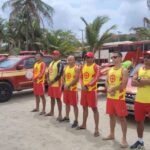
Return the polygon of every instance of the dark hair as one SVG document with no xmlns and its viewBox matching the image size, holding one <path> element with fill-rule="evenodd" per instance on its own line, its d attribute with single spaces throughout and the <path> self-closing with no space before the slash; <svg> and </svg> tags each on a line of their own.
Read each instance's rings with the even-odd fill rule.
<svg viewBox="0 0 150 150">
<path fill-rule="evenodd" d="M 114 51 L 113 53 L 117 54 L 119 57 L 122 57 L 122 53 L 119 51 Z"/>
</svg>

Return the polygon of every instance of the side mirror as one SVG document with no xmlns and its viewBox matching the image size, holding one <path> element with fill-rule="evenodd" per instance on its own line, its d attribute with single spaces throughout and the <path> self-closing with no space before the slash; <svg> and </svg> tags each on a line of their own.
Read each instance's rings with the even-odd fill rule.
<svg viewBox="0 0 150 150">
<path fill-rule="evenodd" d="M 20 65 L 22 64 L 19 65 L 15 68 L 18 70 L 22 70 L 24 67 L 24 65 Z"/>
</svg>

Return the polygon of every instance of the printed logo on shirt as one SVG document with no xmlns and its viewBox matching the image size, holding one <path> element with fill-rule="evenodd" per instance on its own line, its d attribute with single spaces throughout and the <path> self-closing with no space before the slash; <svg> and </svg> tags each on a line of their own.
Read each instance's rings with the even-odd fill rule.
<svg viewBox="0 0 150 150">
<path fill-rule="evenodd" d="M 89 78 L 89 73 L 87 72 L 86 71 L 83 75 L 84 78 L 87 79 Z"/>
<path fill-rule="evenodd" d="M 110 82 L 113 83 L 116 81 L 116 76 L 115 75 L 111 75 L 110 78 Z"/>
<path fill-rule="evenodd" d="M 71 79 L 71 73 L 67 73 L 66 76 L 67 80 Z"/>
</svg>

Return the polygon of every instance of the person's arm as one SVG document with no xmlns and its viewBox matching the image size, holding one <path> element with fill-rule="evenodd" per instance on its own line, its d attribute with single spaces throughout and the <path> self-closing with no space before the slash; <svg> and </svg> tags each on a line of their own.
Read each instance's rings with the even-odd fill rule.
<svg viewBox="0 0 150 150">
<path fill-rule="evenodd" d="M 138 77 L 138 72 L 139 70 L 136 72 L 135 73 L 133 76 L 131 84 L 133 86 L 140 87 L 148 85 L 150 85 L 150 79 L 142 79 Z"/>
<path fill-rule="evenodd" d="M 38 77 L 39 78 L 41 78 L 44 74 L 46 70 L 46 65 L 43 61 L 41 64 L 40 73 Z"/>
<path fill-rule="evenodd" d="M 96 65 L 94 66 L 95 74 L 94 79 L 86 86 L 91 86 L 95 84 L 99 79 L 100 75 L 100 69 L 98 65 Z"/>
<path fill-rule="evenodd" d="M 82 64 L 80 71 L 81 71 L 80 76 L 80 80 L 82 86 L 83 84 L 83 76 L 82 72 L 83 66 Z"/>
<path fill-rule="evenodd" d="M 53 83 L 59 80 L 61 77 L 63 73 L 63 69 L 64 67 L 62 63 L 61 62 L 57 64 L 57 66 L 58 70 L 57 75 L 52 82 Z"/>
<path fill-rule="evenodd" d="M 66 66 L 63 70 L 62 81 L 63 86 L 65 83 L 65 72 Z"/>
</svg>

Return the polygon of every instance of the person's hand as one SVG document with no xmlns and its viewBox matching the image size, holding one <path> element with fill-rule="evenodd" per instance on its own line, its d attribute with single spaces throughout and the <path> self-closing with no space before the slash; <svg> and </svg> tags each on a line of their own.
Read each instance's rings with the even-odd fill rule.
<svg viewBox="0 0 150 150">
<path fill-rule="evenodd" d="M 107 91 L 111 96 L 115 96 L 116 92 L 113 87 L 112 88 L 108 88 Z"/>
<path fill-rule="evenodd" d="M 82 90 L 84 91 L 88 91 L 88 90 L 87 86 L 82 86 Z"/>
<path fill-rule="evenodd" d="M 64 85 L 64 88 L 65 90 L 69 90 L 70 88 L 68 85 Z"/>
<path fill-rule="evenodd" d="M 52 85 L 54 82 L 49 80 L 48 83 L 48 85 Z"/>
</svg>

